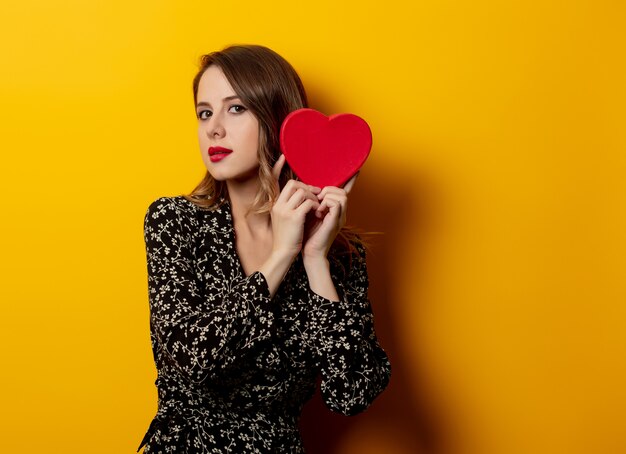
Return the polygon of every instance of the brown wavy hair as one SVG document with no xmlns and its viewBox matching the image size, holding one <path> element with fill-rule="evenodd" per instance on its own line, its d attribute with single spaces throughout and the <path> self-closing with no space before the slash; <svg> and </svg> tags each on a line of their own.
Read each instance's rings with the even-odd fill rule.
<svg viewBox="0 0 626 454">
<path fill-rule="evenodd" d="M 280 128 L 285 117 L 291 112 L 298 109 L 308 107 L 307 95 L 300 78 L 295 70 L 285 59 L 269 48 L 258 45 L 236 45 L 201 56 L 199 63 L 199 69 L 193 80 L 194 111 L 197 103 L 197 96 L 200 79 L 208 67 L 214 65 L 220 68 L 238 96 L 259 122 L 259 144 L 258 149 L 260 190 L 257 194 L 249 211 L 257 214 L 268 213 L 279 196 L 272 173 L 272 168 L 281 153 L 279 139 Z M 207 170 L 204 177 L 191 193 L 183 195 L 187 200 L 204 209 L 216 209 L 223 204 L 222 198 L 228 199 L 226 183 L 214 179 Z M 356 245 L 368 246 L 361 236 L 368 234 L 351 226 L 344 226 L 338 234 L 331 248 L 332 255 L 356 252 Z M 289 179 L 298 179 L 286 162 L 279 178 L 279 187 L 282 189 Z"/>
</svg>

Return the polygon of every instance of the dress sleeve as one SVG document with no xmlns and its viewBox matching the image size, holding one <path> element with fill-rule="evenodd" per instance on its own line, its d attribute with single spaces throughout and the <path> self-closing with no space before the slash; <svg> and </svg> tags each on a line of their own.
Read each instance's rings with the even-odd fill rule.
<svg viewBox="0 0 626 454">
<path fill-rule="evenodd" d="M 365 410 L 386 387 L 391 376 L 391 367 L 387 355 L 379 344 L 374 329 L 373 315 L 368 295 L 369 281 L 367 271 L 365 249 L 358 244 L 358 254 L 353 255 L 352 264 L 345 279 L 337 279 L 336 274 L 332 276 L 341 301 L 332 301 L 308 289 L 312 310 L 311 321 L 315 327 L 317 350 L 320 359 L 321 381 L 321 391 L 324 402 L 331 410 L 347 415 L 354 415 Z"/>
<path fill-rule="evenodd" d="M 269 337 L 273 322 L 269 287 L 262 273 L 256 272 L 234 285 L 225 282 L 222 294 L 205 295 L 195 271 L 196 265 L 191 245 L 192 229 L 188 216 L 169 198 L 162 198 L 155 201 L 149 206 L 144 219 L 144 232 L 147 260 L 151 331 L 157 342 L 160 355 L 192 382 L 199 383 L 221 376 L 223 370 L 233 366 L 238 361 L 242 361 L 258 342 Z"/>
</svg>

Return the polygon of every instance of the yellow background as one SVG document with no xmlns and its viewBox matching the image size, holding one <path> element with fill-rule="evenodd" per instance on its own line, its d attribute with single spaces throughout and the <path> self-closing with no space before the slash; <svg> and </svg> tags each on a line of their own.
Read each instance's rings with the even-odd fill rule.
<svg viewBox="0 0 626 454">
<path fill-rule="evenodd" d="M 2 360 L 1 451 L 8 453 L 134 453 L 156 410 L 155 370 L 150 348 L 143 217 L 149 203 L 158 197 L 189 192 L 204 174 L 196 139 L 191 81 L 200 55 L 233 43 L 266 44 L 287 58 L 301 74 L 314 107 L 326 113 L 355 112 L 372 126 L 375 146 L 351 195 L 350 221 L 366 229 L 384 231 L 370 255 L 371 291 L 381 343 L 387 348 L 395 370 L 390 388 L 365 414 L 333 426 L 334 433 L 319 430 L 315 453 L 544 454 L 626 453 L 626 256 L 625 9 L 622 2 L 589 0 L 562 2 L 534 0 L 503 2 L 480 0 L 422 2 L 372 1 L 263 2 L 253 1 L 4 1 L 0 16 L 2 193 L 0 351 Z M 336 419 L 313 412 L 321 427 Z"/>
</svg>

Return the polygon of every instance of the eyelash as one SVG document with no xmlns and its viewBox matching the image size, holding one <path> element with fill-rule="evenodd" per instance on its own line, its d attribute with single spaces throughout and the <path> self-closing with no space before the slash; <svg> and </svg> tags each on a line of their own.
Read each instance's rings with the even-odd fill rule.
<svg viewBox="0 0 626 454">
<path fill-rule="evenodd" d="M 237 108 L 241 109 L 241 110 L 237 112 L 232 112 L 236 114 L 241 114 L 247 110 L 244 106 L 237 104 L 234 105 L 230 106 L 229 111 L 233 108 Z M 203 110 L 198 113 L 198 119 L 203 120 L 209 119 L 207 118 L 209 117 L 204 118 L 203 117 L 203 113 L 206 112 L 210 112 L 208 113 L 212 112 L 208 110 Z M 210 117 L 211 115 L 208 116 Z"/>
<path fill-rule="evenodd" d="M 231 108 L 236 107 L 242 109 L 238 112 L 234 112 L 237 113 L 242 113 L 247 110 L 243 105 L 239 105 L 238 104 L 231 106 Z"/>
</svg>

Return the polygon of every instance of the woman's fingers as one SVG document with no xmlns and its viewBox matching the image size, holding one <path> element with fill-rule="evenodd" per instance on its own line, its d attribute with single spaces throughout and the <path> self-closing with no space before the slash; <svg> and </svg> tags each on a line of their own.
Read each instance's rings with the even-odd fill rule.
<svg viewBox="0 0 626 454">
<path fill-rule="evenodd" d="M 320 203 L 315 200 L 309 199 L 307 199 L 298 206 L 294 211 L 304 216 L 305 215 L 311 210 L 316 208 L 319 204 Z"/>
<path fill-rule="evenodd" d="M 278 183 L 279 178 L 282 171 L 282 169 L 286 160 L 285 156 L 281 152 L 281 154 L 274 165 L 272 169 L 272 174 L 277 183 Z"/>
<path fill-rule="evenodd" d="M 339 206 L 343 210 L 345 205 L 344 204 L 344 199 L 333 194 L 327 194 L 321 202 L 319 208 L 315 211 L 323 213 L 327 208 L 333 206 Z"/>
<path fill-rule="evenodd" d="M 359 170 L 344 186 L 343 189 L 347 192 L 345 193 L 349 193 L 354 185 L 357 178 L 360 172 Z"/>
<path fill-rule="evenodd" d="M 320 204 L 315 194 L 308 189 L 309 188 L 300 187 L 295 190 L 291 196 L 285 204 L 285 207 L 292 210 L 298 208 L 304 201 L 309 200 L 313 201 L 316 207 Z"/>
<path fill-rule="evenodd" d="M 327 199 L 331 199 L 337 201 L 341 206 L 343 211 L 347 208 L 348 198 L 346 192 L 342 189 L 334 187 L 326 187 L 316 196 L 322 201 Z"/>
<path fill-rule="evenodd" d="M 326 186 L 317 194 L 318 198 L 318 199 L 322 199 L 326 197 L 327 194 L 335 194 L 346 198 L 347 200 L 347 193 L 344 188 L 340 188 L 333 186 Z"/>
<path fill-rule="evenodd" d="M 317 195 L 318 199 L 322 200 L 329 194 L 335 194 L 341 198 L 347 200 L 347 194 L 351 191 L 360 172 L 357 172 L 344 186 L 343 188 L 339 188 L 334 186 L 325 186 Z M 342 201 L 342 205 L 344 204 Z"/>
<path fill-rule="evenodd" d="M 276 202 L 278 204 L 286 204 L 290 200 L 292 196 L 298 189 L 302 189 L 309 193 L 316 194 L 322 190 L 319 188 L 314 186 L 308 185 L 302 182 L 294 180 L 289 180 L 281 191 L 279 196 Z"/>
<path fill-rule="evenodd" d="M 343 208 L 341 204 L 337 202 L 336 204 L 334 201 L 330 201 L 328 207 L 329 215 L 332 217 L 340 218 L 342 214 L 343 210 Z"/>
<path fill-rule="evenodd" d="M 319 207 L 315 211 L 315 216 L 320 219 L 328 217 L 337 219 L 339 229 L 346 223 L 347 201 L 347 197 L 343 194 L 327 193 L 321 202 Z"/>
</svg>

